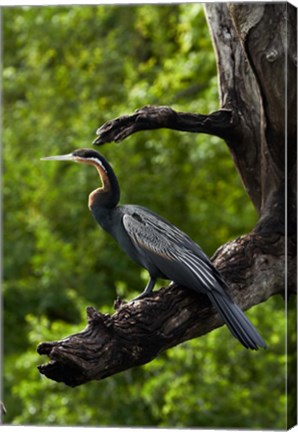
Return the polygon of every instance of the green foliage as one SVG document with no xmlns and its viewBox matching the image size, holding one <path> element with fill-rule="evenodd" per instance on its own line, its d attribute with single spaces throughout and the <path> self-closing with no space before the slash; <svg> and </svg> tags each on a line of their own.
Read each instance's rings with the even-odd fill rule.
<svg viewBox="0 0 298 432">
<path fill-rule="evenodd" d="M 3 10 L 4 38 L 3 63 L 3 132 L 4 272 L 4 395 L 7 412 L 5 422 L 9 424 L 192 427 L 283 428 L 285 408 L 284 383 L 284 310 L 282 299 L 273 299 L 248 312 L 269 345 L 269 351 L 253 353 L 245 351 L 224 328 L 170 350 L 148 365 L 128 371 L 102 381 L 71 389 L 40 376 L 36 367 L 41 361 L 35 350 L 40 341 L 59 339 L 85 327 L 85 307 L 90 304 L 105 312 L 110 312 L 116 293 L 129 299 L 144 286 L 144 272 L 126 257 L 109 237 L 97 227 L 87 208 L 87 194 L 98 185 L 97 173 L 89 167 L 72 164 L 40 162 L 41 156 L 68 153 L 78 147 L 90 147 L 97 127 L 107 120 L 133 111 L 146 104 L 170 105 L 176 110 L 208 113 L 218 108 L 217 83 L 215 60 L 202 6 L 198 4 L 177 5 L 37 7 L 7 8 Z M 111 144 L 100 149 L 115 168 L 122 190 L 121 203 L 135 203 L 149 207 L 175 223 L 201 244 L 207 254 L 212 255 L 219 245 L 251 229 L 256 221 L 256 214 L 242 187 L 231 158 L 223 142 L 214 137 L 163 130 L 135 134 L 120 145 Z"/>
</svg>

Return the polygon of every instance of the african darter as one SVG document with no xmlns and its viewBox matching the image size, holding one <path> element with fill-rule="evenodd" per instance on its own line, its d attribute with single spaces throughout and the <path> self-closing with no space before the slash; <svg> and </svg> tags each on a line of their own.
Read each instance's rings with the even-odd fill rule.
<svg viewBox="0 0 298 432">
<path fill-rule="evenodd" d="M 69 154 L 44 158 L 44 160 L 53 160 L 72 161 L 92 165 L 97 169 L 103 185 L 90 193 L 88 206 L 98 224 L 114 238 L 125 252 L 136 262 L 148 270 L 150 277 L 149 281 L 144 290 L 135 300 L 140 299 L 150 294 L 158 278 L 171 280 L 181 286 L 189 288 L 199 293 L 206 294 L 219 313 L 231 332 L 246 348 L 255 349 L 259 347 L 266 348 L 266 344 L 243 312 L 232 300 L 226 291 L 227 285 L 221 275 L 198 245 L 191 238 L 167 221 L 147 208 L 135 205 L 118 205 L 120 194 L 119 184 L 111 166 L 99 152 L 88 149 L 79 149 Z"/>
</svg>

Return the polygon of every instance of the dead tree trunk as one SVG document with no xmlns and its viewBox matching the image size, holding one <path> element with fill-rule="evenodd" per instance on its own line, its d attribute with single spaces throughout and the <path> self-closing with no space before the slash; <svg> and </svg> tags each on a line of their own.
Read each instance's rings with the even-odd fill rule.
<svg viewBox="0 0 298 432">
<path fill-rule="evenodd" d="M 133 133 L 147 129 L 166 128 L 220 136 L 227 144 L 245 188 L 259 215 L 259 221 L 251 232 L 220 247 L 212 259 L 215 266 L 219 269 L 230 286 L 230 295 L 241 308 L 246 309 L 261 302 L 278 293 L 285 295 L 295 291 L 296 273 L 295 192 L 296 176 L 296 99 L 297 95 L 296 78 L 296 10 L 287 3 L 257 4 L 231 4 L 215 3 L 206 5 L 206 13 L 217 57 L 218 67 L 221 109 L 209 115 L 176 112 L 168 107 L 143 107 L 131 115 L 121 117 L 108 122 L 99 129 L 96 144 L 122 140 Z M 52 379 L 74 386 L 96 379 L 102 379 L 123 370 L 149 362 L 161 352 L 184 341 L 204 334 L 221 325 L 222 321 L 205 297 L 173 285 L 156 292 L 149 298 L 125 304 L 118 303 L 115 315 L 103 315 L 92 308 L 88 308 L 88 325 L 84 331 L 59 341 L 40 343 L 38 353 L 48 355 L 52 361 L 39 367 L 40 372 Z M 288 285 L 285 285 L 285 262 L 288 270 Z"/>
</svg>

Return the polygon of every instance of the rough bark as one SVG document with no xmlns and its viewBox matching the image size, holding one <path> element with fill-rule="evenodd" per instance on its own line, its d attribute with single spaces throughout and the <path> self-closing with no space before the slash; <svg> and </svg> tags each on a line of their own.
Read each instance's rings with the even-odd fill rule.
<svg viewBox="0 0 298 432">
<path fill-rule="evenodd" d="M 224 138 L 231 131 L 232 111 L 223 109 L 207 115 L 177 112 L 171 108 L 166 106 L 144 106 L 131 115 L 123 116 L 107 122 L 97 131 L 98 137 L 94 140 L 94 144 L 99 145 L 113 141 L 118 142 L 135 133 L 142 130 L 151 130 L 161 128 L 166 128 L 183 131 L 198 133 L 204 133 L 217 136 Z"/>
<path fill-rule="evenodd" d="M 230 286 L 230 295 L 241 308 L 245 309 L 264 301 L 274 294 L 280 293 L 286 296 L 295 290 L 296 278 L 295 211 L 296 195 L 296 138 L 297 134 L 296 113 L 297 88 L 296 77 L 296 10 L 287 3 L 266 4 L 208 3 L 205 8 L 217 57 L 221 106 L 220 110 L 209 115 L 176 112 L 168 107 L 143 107 L 131 115 L 121 117 L 108 122 L 99 129 L 96 144 L 122 140 L 135 132 L 163 127 L 197 133 L 213 134 L 225 139 L 245 188 L 259 214 L 259 221 L 251 232 L 219 248 L 213 258 L 214 265 L 219 269 Z M 52 379 L 74 386 L 95 379 L 101 379 L 121 371 L 150 361 L 161 352 L 186 340 L 203 335 L 222 324 L 218 315 L 206 298 L 172 284 L 149 298 L 124 304 L 118 301 L 116 313 L 111 316 L 101 314 L 88 307 L 88 327 L 81 332 L 57 342 L 46 342 L 39 345 L 38 352 L 49 356 L 52 361 L 39 367 L 40 372 Z M 285 261 L 288 269 L 288 283 L 285 287 Z M 287 222 L 285 218 L 285 203 L 288 204 Z"/>
</svg>

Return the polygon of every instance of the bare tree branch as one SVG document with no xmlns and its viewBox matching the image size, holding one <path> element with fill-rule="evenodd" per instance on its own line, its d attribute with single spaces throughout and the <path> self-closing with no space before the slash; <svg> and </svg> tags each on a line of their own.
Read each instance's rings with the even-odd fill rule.
<svg viewBox="0 0 298 432">
<path fill-rule="evenodd" d="M 232 120 L 231 111 L 227 110 L 222 110 L 206 115 L 189 113 L 175 112 L 172 108 L 165 106 L 144 106 L 131 115 L 125 115 L 109 121 L 100 127 L 97 131 L 98 136 L 93 143 L 97 145 L 101 145 L 112 141 L 119 142 L 123 140 L 134 133 L 144 130 L 149 130 L 163 128 L 167 128 L 182 131 L 211 134 L 223 137 L 227 135 L 232 126 Z"/>
</svg>

